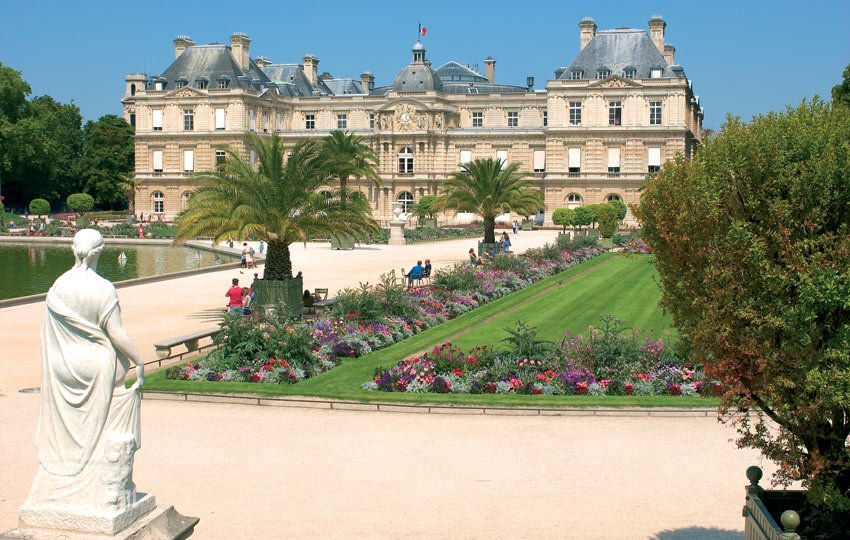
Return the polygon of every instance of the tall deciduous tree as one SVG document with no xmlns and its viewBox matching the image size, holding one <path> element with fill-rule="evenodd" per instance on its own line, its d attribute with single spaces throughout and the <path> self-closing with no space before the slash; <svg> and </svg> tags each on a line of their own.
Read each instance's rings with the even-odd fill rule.
<svg viewBox="0 0 850 540">
<path fill-rule="evenodd" d="M 114 115 L 106 115 L 95 121 L 88 121 L 84 128 L 84 139 L 82 155 L 80 162 L 80 172 L 83 179 L 85 191 L 93 196 L 97 204 L 112 207 L 122 206 L 128 202 L 127 191 L 122 184 L 122 177 L 132 171 L 134 164 L 134 130 L 124 119 Z"/>
<path fill-rule="evenodd" d="M 843 73 L 843 79 L 841 83 L 833 87 L 832 94 L 833 103 L 837 104 L 840 103 L 850 106 L 850 63 L 845 69 Z"/>
<path fill-rule="evenodd" d="M 440 207 L 461 212 L 472 212 L 482 217 L 484 226 L 484 243 L 495 243 L 495 218 L 504 213 L 514 212 L 521 215 L 530 215 L 536 213 L 543 204 L 543 192 L 532 183 L 529 173 L 519 172 L 519 163 L 512 163 L 506 166 L 501 159 L 488 158 L 475 160 L 462 165 L 460 172 L 452 173 L 443 185 L 440 200 Z"/>
<path fill-rule="evenodd" d="M 845 525 L 850 509 L 850 247 L 850 108 L 813 101 L 782 113 L 758 117 L 749 125 L 730 117 L 719 134 L 708 142 L 691 163 L 680 160 L 665 165 L 658 176 L 646 182 L 637 215 L 643 224 L 643 236 L 653 249 L 663 289 L 662 301 L 693 351 L 705 361 L 708 372 L 725 384 L 721 416 L 738 425 L 740 445 L 757 448 L 780 465 L 778 481 L 800 480 L 809 488 L 809 499 L 821 508 L 825 524 Z"/>
<path fill-rule="evenodd" d="M 558 208 L 553 211 L 552 218 L 553 223 L 563 227 L 563 231 L 565 234 L 567 226 L 572 226 L 575 224 L 576 214 L 575 210 L 570 208 Z"/>
<path fill-rule="evenodd" d="M 268 247 L 264 278 L 274 280 L 292 278 L 292 265 L 289 247 L 294 242 L 305 242 L 312 237 L 353 233 L 369 233 L 378 229 L 365 198 L 349 196 L 343 205 L 339 191 L 330 197 L 316 191 L 325 183 L 328 172 L 319 144 L 310 140 L 296 144 L 287 160 L 282 140 L 275 135 L 267 140 L 250 136 L 249 143 L 256 149 L 259 162 L 256 168 L 235 149 L 227 149 L 227 158 L 218 172 L 199 174 L 194 180 L 198 187 L 185 208 L 177 217 L 177 241 L 184 241 L 200 235 L 212 235 L 216 241 L 232 238 L 243 239 L 249 236 L 265 241 Z"/>
</svg>

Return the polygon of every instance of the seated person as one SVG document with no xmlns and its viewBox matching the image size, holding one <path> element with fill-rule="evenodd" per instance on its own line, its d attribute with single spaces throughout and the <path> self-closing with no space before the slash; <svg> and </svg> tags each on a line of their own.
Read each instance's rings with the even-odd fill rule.
<svg viewBox="0 0 850 540">
<path fill-rule="evenodd" d="M 422 278 L 429 278 L 431 274 L 432 270 L 432 266 L 429 258 L 425 260 L 424 269 L 422 274 Z"/>
<path fill-rule="evenodd" d="M 305 290 L 302 298 L 303 306 L 309 308 L 313 307 L 315 301 L 309 290 Z"/>
<path fill-rule="evenodd" d="M 474 249 L 471 248 L 468 253 L 469 259 L 471 264 L 475 265 L 480 264 L 479 261 L 480 257 L 475 254 Z"/>
<path fill-rule="evenodd" d="M 491 247 L 484 255 L 484 260 L 488 262 L 489 262 L 495 259 L 496 255 L 496 253 L 495 248 Z"/>
<path fill-rule="evenodd" d="M 412 287 L 414 281 L 422 280 L 422 275 L 425 269 L 422 265 L 422 261 L 420 259 L 416 264 L 406 275 L 408 278 L 408 287 Z"/>
</svg>

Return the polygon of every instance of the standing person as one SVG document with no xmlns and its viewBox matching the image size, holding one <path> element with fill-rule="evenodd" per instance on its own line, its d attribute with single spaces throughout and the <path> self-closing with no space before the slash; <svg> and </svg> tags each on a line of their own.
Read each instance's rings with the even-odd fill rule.
<svg viewBox="0 0 850 540">
<path fill-rule="evenodd" d="M 246 242 L 243 242 L 243 247 L 241 255 L 241 268 L 246 268 L 247 266 L 248 247 Z"/>
<path fill-rule="evenodd" d="M 142 225 L 140 224 L 138 228 L 138 239 L 143 239 L 144 235 L 144 229 Z"/>
<path fill-rule="evenodd" d="M 232 287 L 228 289 L 225 295 L 229 300 L 227 306 L 229 314 L 235 316 L 240 316 L 244 314 L 243 305 L 243 289 L 239 286 L 239 282 L 238 278 L 232 278 Z"/>
<path fill-rule="evenodd" d="M 38 236 L 45 236 L 45 223 L 46 222 L 42 221 L 39 226 Z"/>
<path fill-rule="evenodd" d="M 260 255 L 262 255 L 264 251 L 264 243 L 265 242 L 261 241 L 259 243 L 259 251 Z"/>
<path fill-rule="evenodd" d="M 247 255 L 246 260 L 246 268 L 254 268 L 255 266 L 254 260 L 255 252 L 254 248 L 251 246 L 249 246 Z"/>
<path fill-rule="evenodd" d="M 29 236 L 34 236 L 36 231 L 35 226 L 33 223 L 31 223 L 29 229 Z"/>
<path fill-rule="evenodd" d="M 507 232 L 503 233 L 502 243 L 503 251 L 504 253 L 508 253 L 510 250 L 511 243 L 509 235 Z"/>
<path fill-rule="evenodd" d="M 512 225 L 512 229 L 514 234 L 517 234 L 518 230 L 518 224 L 517 220 L 513 220 Z"/>
</svg>

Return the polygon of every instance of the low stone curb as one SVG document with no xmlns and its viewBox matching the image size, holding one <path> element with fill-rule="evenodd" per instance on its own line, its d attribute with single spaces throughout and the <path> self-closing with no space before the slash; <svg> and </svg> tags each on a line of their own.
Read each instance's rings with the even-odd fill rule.
<svg viewBox="0 0 850 540">
<path fill-rule="evenodd" d="M 341 400 L 327 400 L 304 397 L 280 398 L 243 395 L 154 392 L 142 392 L 142 399 L 154 400 L 236 404 L 244 405 L 354 411 L 418 414 L 438 414 L 504 416 L 585 416 L 608 417 L 710 417 L 716 415 L 716 408 L 641 408 L 629 407 L 625 408 L 539 407 L 500 407 L 452 405 L 422 405 L 391 403 L 370 403 Z"/>
</svg>

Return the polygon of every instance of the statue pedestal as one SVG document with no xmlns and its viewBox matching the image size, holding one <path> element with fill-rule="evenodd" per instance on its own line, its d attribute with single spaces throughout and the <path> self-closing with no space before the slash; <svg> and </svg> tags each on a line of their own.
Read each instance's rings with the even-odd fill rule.
<svg viewBox="0 0 850 540">
<path fill-rule="evenodd" d="M 38 526 L 23 523 L 23 514 L 20 519 L 19 528 L 0 534 L 0 540 L 24 539 L 35 540 L 136 540 L 152 538 L 167 540 L 178 540 L 188 538 L 193 534 L 195 525 L 199 522 L 198 518 L 180 515 L 172 506 L 157 506 L 145 515 L 134 522 L 128 527 L 114 534 L 108 534 L 96 533 L 50 527 Z M 52 512 L 51 521 L 59 518 L 62 513 Z M 153 495 L 147 495 L 138 502 L 142 502 L 147 499 L 154 500 Z M 81 519 L 80 515 L 73 518 Z M 87 515 L 84 519 L 90 519 Z"/>
<path fill-rule="evenodd" d="M 403 233 L 405 222 L 400 220 L 393 220 L 389 222 L 390 228 L 390 237 L 388 241 L 388 245 L 405 245 L 406 241 Z"/>
</svg>

